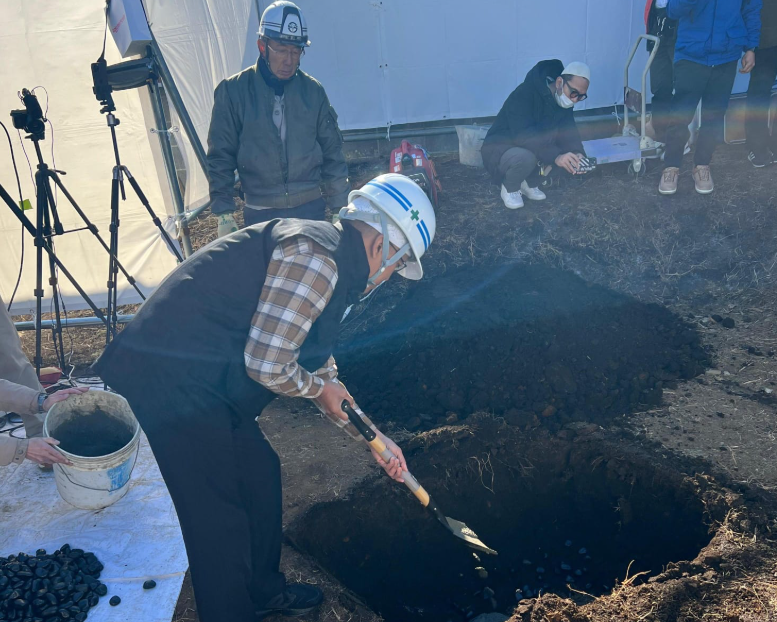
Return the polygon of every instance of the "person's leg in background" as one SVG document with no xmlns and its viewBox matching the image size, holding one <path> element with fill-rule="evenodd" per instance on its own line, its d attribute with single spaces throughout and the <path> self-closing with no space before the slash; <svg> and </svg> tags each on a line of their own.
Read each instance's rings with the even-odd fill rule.
<svg viewBox="0 0 777 622">
<path fill-rule="evenodd" d="M 709 166 L 716 147 L 723 142 L 724 134 L 724 121 L 726 112 L 728 108 L 738 65 L 738 60 L 712 67 L 709 76 L 702 98 L 702 106 L 701 125 L 697 142 L 695 147 L 693 176 L 697 192 L 707 194 L 713 191 L 714 187 Z"/>
<path fill-rule="evenodd" d="M 526 183 L 526 189 L 532 189 L 536 187 L 538 170 L 536 157 L 531 151 L 518 147 L 512 147 L 503 154 L 499 163 L 499 171 L 502 175 L 502 181 L 501 196 L 507 208 L 514 209 L 523 207 L 522 186 Z M 530 183 L 536 185 L 530 187 Z M 542 198 L 545 198 L 543 193 Z"/>
<path fill-rule="evenodd" d="M 667 131 L 667 138 L 665 156 L 665 167 L 659 187 L 659 193 L 664 194 L 672 194 L 676 193 L 680 167 L 682 162 L 684 148 L 690 135 L 688 127 L 694 116 L 699 102 L 706 88 L 712 68 L 683 59 L 674 64 L 674 94 L 670 111 L 671 123 Z"/>
<path fill-rule="evenodd" d="M 670 37 L 660 39 L 659 47 L 650 68 L 650 84 L 652 97 L 651 102 L 651 123 L 655 136 L 655 140 L 666 144 L 666 135 L 671 122 L 671 108 L 674 86 L 674 55 L 675 39 Z"/>
<path fill-rule="evenodd" d="M 278 218 L 294 218 L 312 220 L 325 220 L 326 200 L 321 197 L 314 200 L 292 208 L 280 208 L 254 209 L 246 206 L 243 211 L 244 215 L 245 226 L 249 226 Z"/>
<path fill-rule="evenodd" d="M 777 45 L 769 48 L 756 50 L 756 63 L 751 73 L 747 94 L 747 110 L 745 126 L 749 153 L 748 158 L 755 167 L 760 168 L 774 162 L 777 155 L 774 151 L 776 133 L 773 128 L 772 136 L 769 135 L 768 122 L 772 88 L 777 78 Z"/>
</svg>

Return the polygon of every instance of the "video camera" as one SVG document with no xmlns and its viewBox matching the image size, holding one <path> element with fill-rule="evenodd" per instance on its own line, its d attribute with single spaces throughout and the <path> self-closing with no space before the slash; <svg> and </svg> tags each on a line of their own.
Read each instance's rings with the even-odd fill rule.
<svg viewBox="0 0 777 622">
<path fill-rule="evenodd" d="M 43 112 L 37 98 L 33 93 L 26 89 L 22 89 L 21 96 L 25 109 L 21 110 L 13 110 L 10 112 L 14 128 L 27 132 L 30 139 L 37 141 L 45 139 L 45 124 L 46 120 L 43 115 Z"/>
</svg>

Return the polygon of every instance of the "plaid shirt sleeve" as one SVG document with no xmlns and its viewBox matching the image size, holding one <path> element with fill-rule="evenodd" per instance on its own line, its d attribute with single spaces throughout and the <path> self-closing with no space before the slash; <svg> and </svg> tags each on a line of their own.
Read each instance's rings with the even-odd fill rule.
<svg viewBox="0 0 777 622">
<path fill-rule="evenodd" d="M 318 398 L 326 381 L 336 380 L 338 373 L 335 360 L 331 355 L 324 365 L 312 374 L 297 364 L 299 351 L 313 323 L 323 311 L 332 296 L 337 280 L 336 264 L 328 251 L 309 238 L 299 237 L 282 243 L 275 249 L 268 267 L 263 289 L 252 323 L 244 354 L 247 372 L 249 376 L 273 392 L 292 397 Z M 346 421 L 326 416 L 355 440 L 361 436 L 353 425 Z M 357 406 L 356 410 L 371 427 L 376 428 Z"/>
<path fill-rule="evenodd" d="M 311 374 L 298 364 L 299 351 L 311 328 L 330 300 L 337 281 L 337 269 L 333 258 L 325 248 L 306 237 L 297 237 L 280 244 L 273 252 L 258 305 L 253 318 L 244 354 L 247 373 L 253 379 L 275 393 L 293 397 L 316 398 L 322 391 L 327 375 Z M 330 358 L 333 367 L 335 362 Z"/>
</svg>

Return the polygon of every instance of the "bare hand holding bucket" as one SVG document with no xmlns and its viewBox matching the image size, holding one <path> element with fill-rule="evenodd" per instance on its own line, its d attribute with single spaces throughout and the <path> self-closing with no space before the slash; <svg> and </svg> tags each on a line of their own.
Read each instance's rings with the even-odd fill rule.
<svg viewBox="0 0 777 622">
<path fill-rule="evenodd" d="M 78 395 L 86 392 L 90 389 L 87 387 L 73 387 L 60 390 L 47 397 L 43 403 L 43 410 L 47 411 L 55 404 L 65 400 L 74 395 Z"/>
<path fill-rule="evenodd" d="M 71 463 L 65 456 L 54 448 L 60 444 L 58 440 L 51 438 L 31 438 L 28 443 L 26 458 L 31 461 L 43 465 L 50 465 L 56 463 L 71 465 Z"/>
</svg>

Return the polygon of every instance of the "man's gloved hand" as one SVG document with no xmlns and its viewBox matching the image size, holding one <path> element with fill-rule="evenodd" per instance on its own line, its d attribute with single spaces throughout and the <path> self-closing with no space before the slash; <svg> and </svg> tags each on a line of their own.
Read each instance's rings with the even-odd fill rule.
<svg viewBox="0 0 777 622">
<path fill-rule="evenodd" d="M 218 215 L 218 227 L 217 234 L 219 238 L 238 230 L 238 226 L 233 214 L 231 213 L 226 213 Z"/>
</svg>

